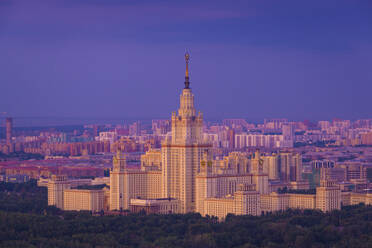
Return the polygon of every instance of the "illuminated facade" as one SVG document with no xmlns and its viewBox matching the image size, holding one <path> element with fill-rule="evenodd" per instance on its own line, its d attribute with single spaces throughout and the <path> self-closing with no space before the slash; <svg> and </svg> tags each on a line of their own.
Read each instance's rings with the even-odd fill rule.
<svg viewBox="0 0 372 248">
<path fill-rule="evenodd" d="M 316 195 L 312 194 L 281 194 L 274 192 L 267 195 L 261 195 L 261 210 L 264 212 L 268 212 L 283 211 L 289 208 L 298 209 L 316 209 Z"/>
<path fill-rule="evenodd" d="M 66 177 L 53 177 L 47 182 L 39 182 L 48 185 L 48 204 L 67 210 L 87 210 L 91 211 L 112 210 L 130 210 L 136 212 L 143 211 L 160 214 L 198 212 L 202 215 L 216 216 L 220 219 L 224 219 L 228 213 L 239 215 L 259 215 L 263 212 L 283 211 L 289 208 L 302 209 L 318 209 L 325 212 L 341 208 L 341 202 L 345 205 L 363 203 L 372 204 L 371 194 L 341 193 L 340 188 L 332 181 L 320 181 L 320 187 L 316 188 L 316 194 L 275 193 L 278 189 L 286 187 L 293 189 L 308 189 L 310 185 L 302 180 L 302 155 L 292 152 L 282 152 L 275 154 L 261 154 L 258 150 L 254 153 L 242 152 L 233 152 L 222 158 L 213 158 L 212 147 L 207 141 L 208 135 L 203 135 L 203 117 L 201 113 L 197 113 L 194 104 L 194 96 L 190 87 L 188 68 L 189 57 L 186 53 L 186 67 L 185 86 L 180 96 L 180 106 L 177 113 L 173 111 L 170 122 L 171 132 L 166 135 L 160 149 L 151 149 L 141 156 L 141 169 L 135 169 L 127 168 L 126 155 L 120 151 L 129 151 L 119 144 L 125 141 L 132 145 L 136 141 L 120 139 L 114 148 L 117 152 L 113 159 L 113 167 L 110 173 L 110 189 L 98 190 L 81 190 L 69 189 L 73 186 L 73 181 L 67 181 Z M 233 145 L 233 137 L 240 137 L 231 132 L 229 142 Z M 292 131 L 288 129 L 288 137 Z M 99 179 L 97 183 L 104 181 Z"/>
<path fill-rule="evenodd" d="M 53 175 L 51 179 L 52 180 L 49 180 L 47 184 L 48 192 L 48 205 L 55 206 L 58 208 L 63 209 L 64 205 L 64 190 L 69 189 L 70 189 L 71 185 L 66 176 L 54 175 Z"/>
<path fill-rule="evenodd" d="M 113 168 L 110 173 L 110 209 L 113 210 L 120 210 L 125 209 L 124 207 L 124 203 L 123 199 L 124 195 L 124 173 L 126 169 L 126 159 L 125 155 L 120 153 L 120 151 L 118 151 L 116 155 L 113 159 Z"/>
<path fill-rule="evenodd" d="M 180 107 L 177 113 L 173 111 L 171 119 L 171 137 L 167 137 L 162 144 L 161 152 L 162 162 L 162 197 L 165 198 L 171 197 L 180 200 L 180 213 L 194 212 L 196 207 L 196 176 L 200 169 L 200 163 L 201 157 L 204 151 L 208 150 L 211 146 L 203 142 L 203 117 L 200 111 L 197 115 L 194 105 L 194 96 L 189 85 L 189 78 L 188 69 L 189 55 L 185 54 L 186 64 L 185 86 L 180 97 Z"/>
<path fill-rule="evenodd" d="M 220 161 L 212 161 L 210 155 L 207 150 L 203 155 L 200 172 L 198 173 L 196 183 L 197 192 L 196 211 L 203 215 L 213 215 L 223 219 L 228 213 L 235 214 L 245 214 L 258 215 L 261 213 L 260 206 L 260 195 L 268 193 L 269 186 L 268 183 L 268 175 L 263 172 L 263 162 L 258 152 L 256 152 L 255 157 L 249 161 L 246 156 L 241 153 L 234 153 Z"/>
<path fill-rule="evenodd" d="M 126 166 L 126 160 L 125 155 L 118 151 L 116 155 L 113 160 L 113 168 L 110 174 L 110 210 L 122 210 L 129 209 L 130 200 L 136 198 L 150 199 L 155 198 L 159 198 L 161 195 L 161 171 L 152 169 L 148 171 L 141 170 L 127 169 Z"/>
<path fill-rule="evenodd" d="M 180 204 L 179 200 L 171 198 L 160 198 L 156 199 L 131 199 L 130 202 L 130 211 L 133 212 L 139 212 L 144 211 L 148 214 L 172 214 L 179 213 L 179 208 Z"/>
<path fill-rule="evenodd" d="M 93 190 L 73 189 L 68 189 L 64 190 L 64 210 L 68 210 L 79 211 L 83 210 L 87 211 L 98 212 L 104 210 L 104 203 L 105 199 L 104 190 Z"/>
<path fill-rule="evenodd" d="M 141 169 L 142 171 L 161 170 L 161 150 L 159 149 L 150 149 L 150 150 L 145 153 L 146 154 L 141 155 Z"/>
<path fill-rule="evenodd" d="M 260 203 L 260 194 L 255 190 L 255 186 L 250 184 L 239 184 L 237 190 L 234 194 L 234 196 L 230 196 L 219 198 L 208 198 L 203 201 L 204 205 L 204 211 L 203 215 L 216 216 L 221 220 L 225 218 L 228 213 L 239 215 L 252 215 L 256 216 L 261 214 Z"/>
<path fill-rule="evenodd" d="M 331 210 L 337 209 L 341 209 L 341 193 L 340 186 L 336 185 L 334 181 L 321 180 L 320 183 L 320 187 L 316 187 L 316 207 L 324 212 L 333 211 Z"/>
</svg>

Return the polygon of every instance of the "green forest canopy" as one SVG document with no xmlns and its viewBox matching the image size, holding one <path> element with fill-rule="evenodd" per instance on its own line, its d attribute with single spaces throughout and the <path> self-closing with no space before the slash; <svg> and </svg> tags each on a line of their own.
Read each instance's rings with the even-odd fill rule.
<svg viewBox="0 0 372 248">
<path fill-rule="evenodd" d="M 335 211 L 325 214 L 319 211 L 311 210 L 290 210 L 271 214 L 259 217 L 229 215 L 224 222 L 218 222 L 214 217 L 202 217 L 198 214 L 151 215 L 131 214 L 127 216 L 92 216 L 87 212 L 64 212 L 52 207 L 47 207 L 46 194 L 46 189 L 37 187 L 35 182 L 20 184 L 0 183 L 0 247 L 243 247 L 367 247 L 372 247 L 372 207 L 360 205 L 345 207 L 340 211 Z"/>
</svg>

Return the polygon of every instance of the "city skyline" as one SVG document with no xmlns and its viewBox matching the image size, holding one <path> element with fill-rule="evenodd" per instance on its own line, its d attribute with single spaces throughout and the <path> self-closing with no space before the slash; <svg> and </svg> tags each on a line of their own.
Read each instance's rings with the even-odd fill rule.
<svg viewBox="0 0 372 248">
<path fill-rule="evenodd" d="M 177 2 L 169 0 L 0 0 L 0 247 L 249 247 L 372 247 L 372 114 L 371 110 L 372 72 L 372 3 L 368 0 L 327 0 L 301 1 L 297 0 L 237 1 L 215 0 Z"/>
<path fill-rule="evenodd" d="M 37 0 L 32 3 L 4 1 L 0 6 L 0 40 L 3 45 L 0 49 L 3 55 L 0 62 L 4 72 L 1 76 L 0 99 L 1 112 L 7 112 L 14 117 L 18 117 L 107 118 L 139 119 L 144 118 L 169 118 L 169 112 L 173 111 L 182 79 L 183 61 L 181 57 L 187 47 L 191 52 L 191 83 L 196 90 L 196 107 L 204 112 L 207 119 L 243 118 L 253 122 L 261 121 L 265 118 L 287 118 L 291 120 L 301 120 L 362 119 L 371 117 L 368 94 L 372 76 L 369 70 L 372 35 L 367 31 L 372 19 L 367 13 L 371 6 L 366 0 L 353 3 L 346 1 L 314 2 L 310 5 L 288 1 L 267 5 L 253 1 L 248 4 L 240 2 L 233 6 L 220 1 L 212 5 L 208 3 L 178 4 L 165 1 L 136 3 L 129 1 L 68 1 L 62 2 Z M 132 11 L 140 14 L 133 16 Z"/>
</svg>

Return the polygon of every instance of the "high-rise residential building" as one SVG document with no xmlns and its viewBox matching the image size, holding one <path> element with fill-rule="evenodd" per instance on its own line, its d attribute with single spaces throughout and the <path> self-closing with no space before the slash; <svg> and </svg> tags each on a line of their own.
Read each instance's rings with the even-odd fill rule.
<svg viewBox="0 0 372 248">
<path fill-rule="evenodd" d="M 93 125 L 92 132 L 92 136 L 94 137 L 98 136 L 99 133 L 98 132 L 99 128 L 98 125 Z"/>
<path fill-rule="evenodd" d="M 102 142 L 109 142 L 109 144 L 111 144 L 115 142 L 118 138 L 118 136 L 116 131 L 112 131 L 108 132 L 100 132 L 98 137 L 96 139 Z"/>
<path fill-rule="evenodd" d="M 293 125 L 289 124 L 283 124 L 282 127 L 282 134 L 283 136 L 282 147 L 293 147 L 294 143 L 294 130 Z"/>
<path fill-rule="evenodd" d="M 332 124 L 328 121 L 318 121 L 318 125 L 321 129 L 322 131 L 326 131 L 331 125 Z"/>
<path fill-rule="evenodd" d="M 231 149 L 235 148 L 235 133 L 234 129 L 230 128 L 227 131 L 227 132 L 228 148 Z"/>
<path fill-rule="evenodd" d="M 138 121 L 135 122 L 129 126 L 129 135 L 132 136 L 137 136 L 141 135 L 141 123 Z"/>
<path fill-rule="evenodd" d="M 287 153 L 284 152 L 280 153 L 279 165 L 280 175 L 280 180 L 284 182 L 289 182 L 290 180 L 290 172 L 292 165 L 292 153 Z"/>
<path fill-rule="evenodd" d="M 278 163 L 279 161 L 280 180 L 284 182 L 290 182 L 301 181 L 302 179 L 302 172 L 303 168 L 302 163 L 302 158 L 301 154 L 288 152 L 282 152 L 279 154 L 279 158 Z"/>
<path fill-rule="evenodd" d="M 9 146 L 11 144 L 12 140 L 12 135 L 13 123 L 13 119 L 9 117 L 10 118 L 6 118 L 6 142 Z"/>
<path fill-rule="evenodd" d="M 162 151 L 162 197 L 166 198 L 168 197 L 175 198 L 180 200 L 180 212 L 184 213 L 195 211 L 196 193 L 196 176 L 200 169 L 200 164 L 201 156 L 205 150 L 208 150 L 211 146 L 203 142 L 203 117 L 200 111 L 197 115 L 194 105 L 194 95 L 190 87 L 188 68 L 189 60 L 189 55 L 185 54 L 186 64 L 185 86 L 180 97 L 180 107 L 177 113 L 173 111 L 171 121 L 171 137 L 167 137 L 162 144 L 161 153 Z"/>
<path fill-rule="evenodd" d="M 297 182 L 302 181 L 302 173 L 303 167 L 302 162 L 302 158 L 301 154 L 297 154 L 299 153 L 292 155 L 292 162 L 291 173 L 290 177 L 291 181 L 295 181 Z"/>
<path fill-rule="evenodd" d="M 71 184 L 70 181 L 68 181 L 66 176 L 62 175 L 53 175 L 51 179 L 49 181 L 47 185 L 48 191 L 48 205 L 55 206 L 58 208 L 63 209 L 64 207 L 64 190 L 69 189 L 71 188 Z"/>
<path fill-rule="evenodd" d="M 158 135 L 164 135 L 171 131 L 171 124 L 170 120 L 152 120 L 152 128 L 153 134 Z"/>
<path fill-rule="evenodd" d="M 268 178 L 271 180 L 277 180 L 280 178 L 279 161 L 279 155 L 275 154 L 271 154 L 273 155 L 267 155 L 262 157 L 262 158 L 264 161 L 264 172 L 268 174 Z"/>
<path fill-rule="evenodd" d="M 286 119 L 264 119 L 264 128 L 267 129 L 273 129 L 277 130 L 281 129 L 283 124 L 286 123 L 288 123 L 288 120 Z"/>
<path fill-rule="evenodd" d="M 273 148 L 286 147 L 290 147 L 290 145 L 285 146 L 284 140 L 284 136 L 282 135 L 276 135 L 256 134 L 252 134 L 243 133 L 239 134 L 235 134 L 234 147 L 234 148 L 241 149 L 247 147 L 262 147 Z"/>
</svg>

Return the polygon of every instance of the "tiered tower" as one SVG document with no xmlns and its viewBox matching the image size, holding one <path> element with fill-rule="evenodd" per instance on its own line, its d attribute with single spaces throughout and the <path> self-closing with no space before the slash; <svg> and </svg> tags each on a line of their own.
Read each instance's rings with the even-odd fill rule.
<svg viewBox="0 0 372 248">
<path fill-rule="evenodd" d="M 321 180 L 320 183 L 320 187 L 316 187 L 316 208 L 317 208 L 324 212 L 328 212 L 337 209 L 341 209 L 341 192 L 340 188 L 336 183 L 335 181 L 329 180 Z"/>
<path fill-rule="evenodd" d="M 64 175 L 53 175 L 51 179 L 49 181 L 47 186 L 48 190 L 48 205 L 56 206 L 58 208 L 63 209 L 64 207 L 64 190 L 69 189 L 70 189 L 71 185 L 66 176 Z"/>
<path fill-rule="evenodd" d="M 180 107 L 177 113 L 173 111 L 171 121 L 171 133 L 172 137 L 165 140 L 162 145 L 162 196 L 179 199 L 181 203 L 180 209 L 182 213 L 192 212 L 195 211 L 196 185 L 196 175 L 200 170 L 200 161 L 202 155 L 211 145 L 203 143 L 203 135 L 202 131 L 203 125 L 203 115 L 199 112 L 196 116 L 196 111 L 194 105 L 194 96 L 191 90 L 190 86 L 188 66 L 190 56 L 186 52 L 185 59 L 186 63 L 185 86 L 180 97 Z"/>
<path fill-rule="evenodd" d="M 118 148 L 116 156 L 114 156 L 113 161 L 113 168 L 110 173 L 110 209 L 113 210 L 121 210 L 125 209 L 124 206 L 124 195 L 125 191 L 124 184 L 124 174 L 126 170 L 126 157 Z"/>
</svg>

